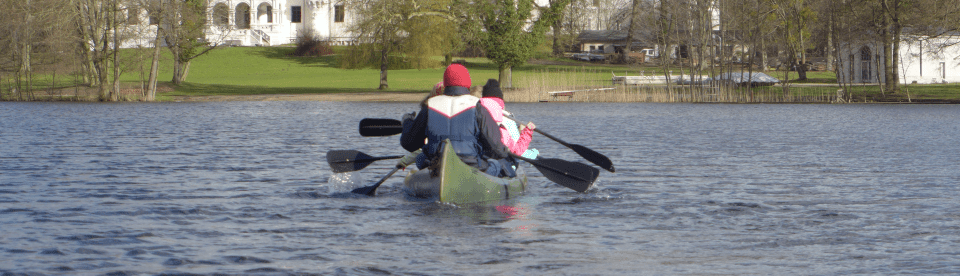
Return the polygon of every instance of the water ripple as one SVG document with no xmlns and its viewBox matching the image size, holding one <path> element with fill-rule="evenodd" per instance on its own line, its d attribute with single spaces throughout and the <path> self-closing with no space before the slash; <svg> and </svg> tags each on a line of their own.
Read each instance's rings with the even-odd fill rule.
<svg viewBox="0 0 960 276">
<path fill-rule="evenodd" d="M 959 274 L 960 196 L 960 109 L 953 106 L 827 105 L 736 105 L 539 103 L 507 105 L 514 114 L 571 143 L 587 146 L 612 158 L 619 172 L 602 172 L 595 188 L 578 194 L 544 178 L 535 168 L 524 164 L 531 182 L 523 196 L 510 200 L 457 206 L 406 196 L 401 187 L 405 170 L 386 180 L 375 198 L 349 192 L 373 184 L 392 169 L 393 162 L 384 159 L 356 172 L 333 174 L 323 159 L 328 150 L 355 149 L 376 157 L 403 154 L 396 137 L 360 137 L 355 128 L 362 118 L 393 118 L 416 109 L 410 103 L 227 102 L 146 104 L 0 103 L 0 275 L 253 275 L 520 274 L 535 275 L 730 274 L 734 275 Z M 536 134 L 532 144 L 546 156 L 588 164 L 576 152 Z"/>
</svg>

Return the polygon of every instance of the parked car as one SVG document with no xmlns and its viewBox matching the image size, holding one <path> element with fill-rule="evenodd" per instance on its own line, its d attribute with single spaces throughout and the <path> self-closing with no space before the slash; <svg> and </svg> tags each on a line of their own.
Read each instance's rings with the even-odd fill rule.
<svg viewBox="0 0 960 276">
<path fill-rule="evenodd" d="M 605 58 L 605 56 L 600 54 L 584 53 L 576 53 L 571 56 L 572 60 L 573 59 L 584 61 L 603 61 Z"/>
</svg>

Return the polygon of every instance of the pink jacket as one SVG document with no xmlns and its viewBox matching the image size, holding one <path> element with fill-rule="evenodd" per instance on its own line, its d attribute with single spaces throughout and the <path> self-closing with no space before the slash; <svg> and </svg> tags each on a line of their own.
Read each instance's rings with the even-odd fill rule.
<svg viewBox="0 0 960 276">
<path fill-rule="evenodd" d="M 522 155 L 527 149 L 532 139 L 533 130 L 525 127 L 521 132 L 518 140 L 514 141 L 510 135 L 508 130 L 501 125 L 500 129 L 501 133 L 502 143 L 509 148 L 511 152 L 517 155 Z M 495 121 L 499 124 L 504 120 L 503 111 L 505 106 L 502 99 L 494 97 L 486 97 L 480 99 L 480 103 L 488 110 Z"/>
</svg>

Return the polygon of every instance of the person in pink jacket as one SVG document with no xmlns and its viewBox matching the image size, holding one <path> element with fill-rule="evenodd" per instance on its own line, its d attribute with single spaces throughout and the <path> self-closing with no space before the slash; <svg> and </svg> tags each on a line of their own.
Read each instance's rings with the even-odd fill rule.
<svg viewBox="0 0 960 276">
<path fill-rule="evenodd" d="M 515 140 L 503 124 L 504 117 L 503 113 L 505 106 L 503 99 L 503 94 L 498 81 L 494 79 L 489 79 L 482 89 L 482 97 L 479 103 L 488 110 L 495 121 L 500 125 L 501 137 L 501 141 L 513 154 L 522 155 L 526 152 L 532 139 L 532 135 L 536 126 L 531 122 L 526 125 L 526 127 L 521 129 L 519 137 Z M 516 161 L 511 157 L 501 161 L 506 165 L 516 166 Z M 512 173 L 511 177 L 515 176 L 515 173 Z"/>
</svg>

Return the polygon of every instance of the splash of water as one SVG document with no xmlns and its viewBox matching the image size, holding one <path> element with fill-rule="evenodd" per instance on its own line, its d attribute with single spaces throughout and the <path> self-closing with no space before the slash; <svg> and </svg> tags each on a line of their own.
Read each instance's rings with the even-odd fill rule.
<svg viewBox="0 0 960 276">
<path fill-rule="evenodd" d="M 331 175 L 328 179 L 326 187 L 329 194 L 340 193 L 348 193 L 352 190 L 359 187 L 364 186 L 366 182 L 361 172 L 355 171 L 356 172 L 337 173 Z"/>
</svg>

